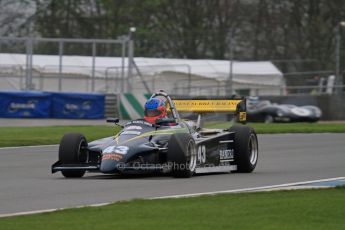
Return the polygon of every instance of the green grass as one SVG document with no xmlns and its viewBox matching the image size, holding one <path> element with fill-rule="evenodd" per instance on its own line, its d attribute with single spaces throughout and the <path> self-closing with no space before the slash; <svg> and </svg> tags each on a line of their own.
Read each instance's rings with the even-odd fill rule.
<svg viewBox="0 0 345 230">
<path fill-rule="evenodd" d="M 89 141 L 108 136 L 114 135 L 118 128 L 113 127 L 109 126 L 51 126 L 47 127 L 0 127 L 0 147 L 11 146 L 18 146 L 37 145 L 54 144 L 58 144 L 65 133 L 70 132 L 78 132 L 84 134 Z"/>
<path fill-rule="evenodd" d="M 36 215 L 5 218 L 0 219 L 1 229 L 34 229 L 38 230 L 53 229 L 79 230 L 90 229 L 174 229 L 239 229 L 243 230 L 250 229 L 264 230 L 275 229 L 330 229 L 334 230 L 344 229 L 345 223 L 345 188 L 341 187 L 332 189 L 308 190 L 253 193 L 233 194 L 177 199 L 151 200 L 137 200 L 117 203 L 103 207 L 72 209 Z"/>
<path fill-rule="evenodd" d="M 258 134 L 264 134 L 287 133 L 345 133 L 345 123 L 274 123 L 270 124 L 260 123 L 249 123 L 248 125 L 254 128 Z M 205 125 L 209 128 L 225 128 L 230 127 L 230 123 L 218 122 L 212 122 Z"/>
<path fill-rule="evenodd" d="M 0 127 L 0 147 L 17 146 L 37 145 L 54 144 L 58 144 L 64 133 L 71 132 L 78 132 L 84 134 L 89 141 L 108 136 L 114 135 L 119 129 L 112 126 L 49 126 L 45 127 Z M 248 125 L 252 127 L 260 134 L 279 133 L 322 133 L 326 132 L 335 133 L 345 133 L 345 123 L 305 123 L 273 124 L 251 123 Z M 225 128 L 230 127 L 230 123 L 225 123 L 214 122 L 205 124 L 207 128 Z"/>
</svg>

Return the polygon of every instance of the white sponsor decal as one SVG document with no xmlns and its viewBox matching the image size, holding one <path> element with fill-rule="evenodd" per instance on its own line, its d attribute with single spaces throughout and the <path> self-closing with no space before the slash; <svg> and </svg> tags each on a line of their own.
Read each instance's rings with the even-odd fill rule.
<svg viewBox="0 0 345 230">
<path fill-rule="evenodd" d="M 135 121 L 132 121 L 131 124 L 142 124 L 150 126 L 152 126 L 152 124 L 145 121 L 139 120 Z"/>
<path fill-rule="evenodd" d="M 79 108 L 79 106 L 75 104 L 66 104 L 65 107 L 67 110 L 78 110 Z"/>
<path fill-rule="evenodd" d="M 10 105 L 10 108 L 13 109 L 35 109 L 35 104 L 33 102 L 21 103 L 16 103 L 12 102 Z"/>
<path fill-rule="evenodd" d="M 134 131 L 130 130 L 128 131 L 124 131 L 120 134 L 123 135 L 139 135 L 142 133 L 138 131 Z"/>
<path fill-rule="evenodd" d="M 142 127 L 138 126 L 130 126 L 125 128 L 127 129 L 125 130 L 142 130 Z"/>
<path fill-rule="evenodd" d="M 220 161 L 225 160 L 232 160 L 234 157 L 234 150 L 232 149 L 222 149 L 219 151 Z"/>
<path fill-rule="evenodd" d="M 198 148 L 198 155 L 197 153 L 199 163 L 205 163 L 206 161 L 206 149 L 205 145 L 200 145 Z"/>
<path fill-rule="evenodd" d="M 127 153 L 129 149 L 127 146 L 111 146 L 107 147 L 107 148 L 103 150 L 103 154 L 115 153 L 124 155 L 127 154 Z"/>
<path fill-rule="evenodd" d="M 75 111 L 80 109 L 85 110 L 90 110 L 91 108 L 91 103 L 90 101 L 86 101 L 81 104 L 81 105 L 69 103 L 65 104 L 64 108 L 69 111 Z"/>
</svg>

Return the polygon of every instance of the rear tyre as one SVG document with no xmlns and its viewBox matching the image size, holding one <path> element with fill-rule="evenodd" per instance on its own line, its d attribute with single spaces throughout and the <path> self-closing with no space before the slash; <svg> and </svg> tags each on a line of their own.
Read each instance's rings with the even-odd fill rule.
<svg viewBox="0 0 345 230">
<path fill-rule="evenodd" d="M 194 174 L 196 166 L 197 156 L 195 142 L 191 135 L 187 133 L 177 133 L 172 135 L 169 141 L 168 146 L 168 151 L 167 158 L 168 162 L 172 164 L 172 175 L 177 178 L 189 178 Z"/>
<path fill-rule="evenodd" d="M 251 127 L 240 125 L 236 125 L 232 127 L 229 130 L 235 132 L 234 148 L 235 152 L 235 162 L 237 165 L 237 172 L 245 173 L 249 173 L 253 171 L 257 164 L 259 151 L 258 147 L 258 143 L 257 136 L 255 132 Z"/>
<path fill-rule="evenodd" d="M 86 139 L 82 134 L 76 133 L 68 133 L 63 136 L 63 137 L 60 142 L 59 151 L 59 161 L 63 164 L 74 164 L 87 163 L 88 159 L 88 152 L 87 147 L 88 145 Z M 66 170 L 62 170 L 61 172 L 65 178 L 77 178 L 81 177 L 85 174 L 85 170 L 72 170 L 74 171 Z"/>
</svg>

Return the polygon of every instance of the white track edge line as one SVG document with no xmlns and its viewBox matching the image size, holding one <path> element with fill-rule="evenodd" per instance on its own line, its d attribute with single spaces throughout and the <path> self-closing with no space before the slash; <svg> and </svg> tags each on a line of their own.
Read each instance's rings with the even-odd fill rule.
<svg viewBox="0 0 345 230">
<path fill-rule="evenodd" d="M 201 196 L 206 195 L 214 195 L 219 194 L 234 193 L 247 192 L 262 191 L 267 189 L 280 188 L 288 187 L 292 186 L 296 186 L 310 183 L 325 182 L 334 180 L 338 180 L 345 179 L 345 177 L 338 177 L 334 178 L 330 178 L 317 180 L 307 181 L 297 182 L 293 183 L 289 183 L 277 185 L 265 186 L 250 188 L 241 189 L 227 190 L 209 192 L 199 193 L 195 193 L 176 195 L 162 196 L 150 198 L 152 200 L 158 199 L 177 198 L 184 198 Z"/>
<path fill-rule="evenodd" d="M 36 210 L 32 211 L 20 212 L 4 214 L 0 214 L 0 218 L 11 217 L 29 215 L 36 214 L 40 214 L 53 212 L 58 211 L 69 209 L 79 208 L 94 207 L 98 207 L 105 206 L 111 204 L 111 202 L 107 202 L 109 203 L 101 203 L 88 205 L 84 205 L 80 206 L 63 208 L 50 209 Z"/>
<path fill-rule="evenodd" d="M 173 198 L 184 198 L 201 196 L 206 195 L 211 195 L 222 194 L 233 193 L 248 192 L 261 191 L 265 189 L 281 188 L 286 187 L 306 184 L 310 183 L 325 182 L 334 180 L 338 180 L 345 179 L 345 177 L 335 177 L 337 178 L 332 178 L 316 180 L 299 182 L 283 184 L 278 185 L 264 186 L 244 189 L 226 190 L 201 193 L 196 193 L 176 195 L 166 196 L 162 196 L 158 197 L 148 198 L 148 200 L 164 199 Z M 0 218 L 9 217 L 28 215 L 35 214 L 39 214 L 52 212 L 69 209 L 76 208 L 95 207 L 99 207 L 108 205 L 113 203 L 115 202 L 107 202 L 105 203 L 100 203 L 73 207 L 63 208 L 50 209 L 38 210 L 24 212 L 20 212 L 4 214 L 0 214 Z"/>
</svg>

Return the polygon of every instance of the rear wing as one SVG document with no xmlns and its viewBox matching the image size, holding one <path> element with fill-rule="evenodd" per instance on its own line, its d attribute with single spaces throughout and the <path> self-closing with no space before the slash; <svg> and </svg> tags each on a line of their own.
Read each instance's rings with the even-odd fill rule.
<svg viewBox="0 0 345 230">
<path fill-rule="evenodd" d="M 172 100 L 175 106 L 175 109 L 179 112 L 186 112 L 203 114 L 204 113 L 224 113 L 233 114 L 238 122 L 245 123 L 246 121 L 246 98 L 208 98 L 204 98 L 194 98 L 190 99 L 178 98 Z"/>
</svg>

